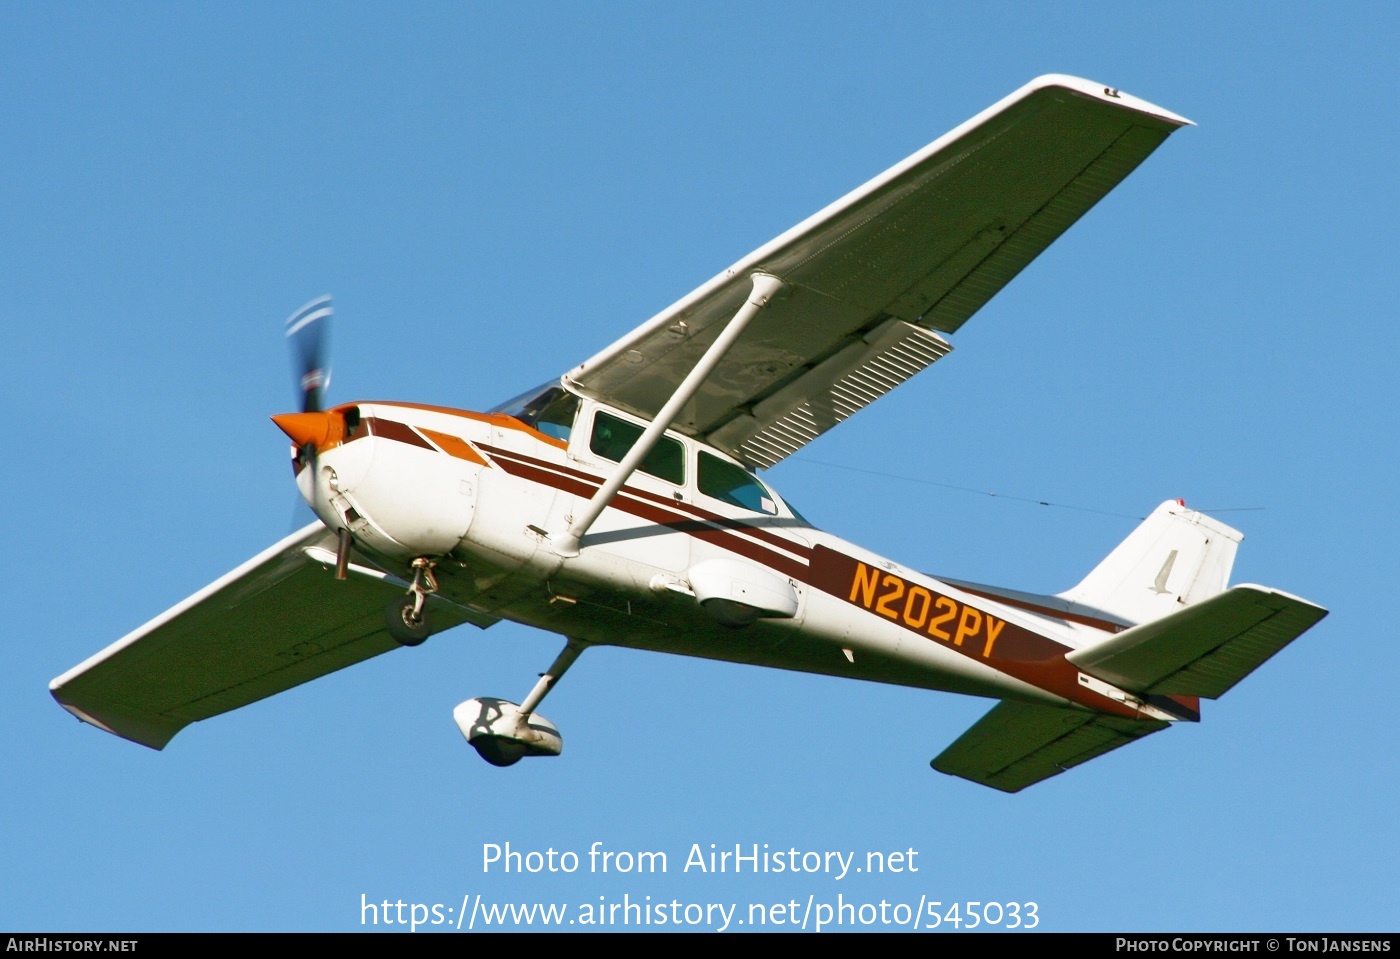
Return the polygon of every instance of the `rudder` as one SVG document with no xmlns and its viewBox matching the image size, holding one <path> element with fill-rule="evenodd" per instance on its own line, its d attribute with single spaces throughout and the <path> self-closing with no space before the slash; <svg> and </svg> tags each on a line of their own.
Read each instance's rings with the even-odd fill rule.
<svg viewBox="0 0 1400 959">
<path fill-rule="evenodd" d="M 1148 623 L 1225 591 L 1242 533 L 1200 512 L 1187 509 L 1181 500 L 1170 500 L 1160 505 L 1075 587 L 1057 595 L 1078 606 L 1097 610 L 1132 623 Z"/>
</svg>

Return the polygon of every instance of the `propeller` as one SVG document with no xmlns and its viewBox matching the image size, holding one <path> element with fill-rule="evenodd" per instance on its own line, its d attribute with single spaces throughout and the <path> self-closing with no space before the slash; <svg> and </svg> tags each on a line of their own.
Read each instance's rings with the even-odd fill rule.
<svg viewBox="0 0 1400 959">
<path fill-rule="evenodd" d="M 291 348 L 297 387 L 301 394 L 301 414 L 284 414 L 273 419 L 291 436 L 299 451 L 297 467 L 310 466 L 313 492 L 319 434 L 325 430 L 325 418 L 322 414 L 326 389 L 329 384 L 329 327 L 333 311 L 330 295 L 325 295 L 307 303 L 288 318 L 285 333 Z"/>
<path fill-rule="evenodd" d="M 324 402 L 324 392 L 329 387 L 330 373 L 328 361 L 330 320 L 333 313 L 331 297 L 326 295 L 313 300 L 294 313 L 286 322 L 286 334 L 292 350 L 299 388 L 302 394 L 302 413 L 321 412 Z"/>
<path fill-rule="evenodd" d="M 292 351 L 295 375 L 302 400 L 300 413 L 276 415 L 272 418 L 297 446 L 298 454 L 294 469 L 309 468 L 309 494 L 314 511 L 317 487 L 317 463 L 319 447 L 331 439 L 334 417 L 324 412 L 325 393 L 330 383 L 329 353 L 330 323 L 333 312 L 331 296 L 326 294 L 307 303 L 288 318 L 285 333 Z M 345 580 L 351 544 L 349 530 L 337 529 L 338 540 L 336 574 L 338 580 Z"/>
</svg>

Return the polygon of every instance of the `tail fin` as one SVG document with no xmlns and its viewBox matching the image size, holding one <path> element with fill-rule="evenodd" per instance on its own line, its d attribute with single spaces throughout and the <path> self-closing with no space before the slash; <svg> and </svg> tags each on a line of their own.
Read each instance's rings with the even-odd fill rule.
<svg viewBox="0 0 1400 959">
<path fill-rule="evenodd" d="M 1088 574 L 1077 586 L 1058 595 L 1069 603 L 1103 612 L 1133 623 L 1150 622 L 1225 591 L 1242 533 L 1198 511 L 1188 510 L 1180 500 L 1169 500 L 1158 507 L 1128 537 Z"/>
</svg>

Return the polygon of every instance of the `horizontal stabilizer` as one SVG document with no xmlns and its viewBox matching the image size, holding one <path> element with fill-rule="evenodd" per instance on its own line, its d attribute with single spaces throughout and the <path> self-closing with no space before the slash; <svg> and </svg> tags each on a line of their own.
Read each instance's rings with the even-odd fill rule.
<svg viewBox="0 0 1400 959">
<path fill-rule="evenodd" d="M 385 628 L 385 607 L 405 593 L 402 583 L 375 570 L 353 565 L 350 579 L 338 582 L 326 562 L 334 563 L 336 535 L 317 520 L 50 683 L 52 696 L 76 717 L 125 738 L 159 750 L 184 726 L 253 702 L 398 647 Z M 456 606 L 434 602 L 430 607 L 435 632 L 469 621 L 485 627 L 495 620 Z"/>
<path fill-rule="evenodd" d="M 935 770 L 1007 792 L 1015 792 L 1170 725 L 1165 721 L 1129 719 L 1077 709 L 1002 701 L 930 763 Z"/>
<path fill-rule="evenodd" d="M 1083 671 L 1133 692 L 1217 698 L 1326 615 L 1327 610 L 1288 594 L 1253 585 L 1242 585 L 1162 618 L 1132 628 L 1096 644 L 1073 651 L 1066 658 Z"/>
</svg>

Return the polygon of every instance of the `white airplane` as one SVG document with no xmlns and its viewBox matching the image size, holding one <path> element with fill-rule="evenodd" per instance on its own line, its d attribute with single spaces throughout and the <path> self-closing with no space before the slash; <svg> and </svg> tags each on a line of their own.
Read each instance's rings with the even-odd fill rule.
<svg viewBox="0 0 1400 959">
<path fill-rule="evenodd" d="M 564 635 L 566 646 L 522 702 L 470 698 L 453 712 L 464 737 L 494 765 L 561 753 L 559 730 L 536 711 L 551 688 L 589 645 L 609 644 L 988 697 L 1001 702 L 931 762 L 933 768 L 1011 793 L 1176 722 L 1199 720 L 1199 697 L 1217 698 L 1327 614 L 1323 608 L 1274 589 L 1227 584 L 1240 533 L 1178 501 L 1166 501 L 1075 587 L 1052 596 L 925 576 L 813 527 L 757 475 L 950 352 L 949 335 L 1187 120 L 1132 96 L 1078 78 L 1039 78 L 765 245 L 560 378 L 486 413 L 395 402 L 359 402 L 323 409 L 322 336 L 331 312 L 326 298 L 294 314 L 287 330 L 302 353 L 304 412 L 273 417 L 292 440 L 297 484 L 318 519 L 50 683 L 54 698 L 80 720 L 159 750 L 182 728 L 466 622 L 485 629 L 504 618 Z"/>
</svg>

